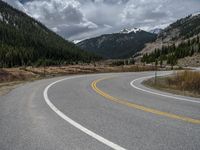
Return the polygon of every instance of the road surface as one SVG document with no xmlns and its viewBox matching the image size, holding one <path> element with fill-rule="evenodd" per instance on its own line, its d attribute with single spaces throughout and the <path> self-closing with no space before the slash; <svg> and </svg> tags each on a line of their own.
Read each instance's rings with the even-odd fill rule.
<svg viewBox="0 0 200 150">
<path fill-rule="evenodd" d="M 38 81 L 22 85 L 4 96 L 0 97 L 0 149 L 3 150 L 107 150 L 111 149 L 148 150 L 200 150 L 200 99 L 174 95 L 147 88 L 140 84 L 144 78 L 154 75 L 154 72 L 142 72 L 140 73 L 116 73 L 87 75 L 60 77 Z M 166 72 L 159 72 L 159 74 L 166 74 Z"/>
</svg>

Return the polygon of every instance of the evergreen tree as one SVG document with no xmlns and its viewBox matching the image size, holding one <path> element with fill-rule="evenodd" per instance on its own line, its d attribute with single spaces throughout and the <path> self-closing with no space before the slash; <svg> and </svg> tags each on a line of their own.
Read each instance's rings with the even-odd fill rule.
<svg viewBox="0 0 200 150">
<path fill-rule="evenodd" d="M 179 45 L 175 46 L 175 44 L 173 44 L 170 46 L 162 46 L 162 48 L 160 49 L 156 49 L 151 53 L 147 55 L 148 54 L 143 55 L 142 61 L 148 63 L 155 62 L 157 58 L 158 59 L 160 60 L 160 63 L 163 63 L 163 60 L 166 60 L 168 64 L 172 65 L 176 65 L 174 64 L 177 63 L 177 59 L 183 58 L 185 57 L 195 55 L 193 54 L 197 52 L 200 53 L 200 49 L 199 36 L 196 37 L 196 38 L 191 41 L 192 40 L 188 40 L 185 42 L 181 42 Z"/>
</svg>

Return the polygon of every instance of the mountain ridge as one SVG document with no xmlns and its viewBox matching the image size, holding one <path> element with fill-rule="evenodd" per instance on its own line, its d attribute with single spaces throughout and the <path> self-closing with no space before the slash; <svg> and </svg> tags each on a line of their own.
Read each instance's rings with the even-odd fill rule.
<svg viewBox="0 0 200 150">
<path fill-rule="evenodd" d="M 156 38 L 156 34 L 153 34 L 140 29 L 134 28 L 130 29 L 124 29 L 117 33 L 108 34 L 100 35 L 100 36 L 89 39 L 84 40 L 78 43 L 77 42 L 77 46 L 90 52 L 93 52 L 105 58 L 112 59 L 124 58 L 128 58 L 130 57 L 139 51 L 143 48 L 146 42 L 152 42 Z"/>
</svg>

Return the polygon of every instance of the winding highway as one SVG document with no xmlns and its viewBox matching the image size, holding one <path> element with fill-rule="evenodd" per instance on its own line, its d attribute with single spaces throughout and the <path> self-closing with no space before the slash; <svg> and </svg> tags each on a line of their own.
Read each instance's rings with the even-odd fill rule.
<svg viewBox="0 0 200 150">
<path fill-rule="evenodd" d="M 112 149 L 121 150 L 200 150 L 200 99 L 176 95 L 158 91 L 143 86 L 141 83 L 144 79 L 149 78 L 154 75 L 154 72 L 141 72 L 139 73 L 114 73 L 72 76 L 60 77 L 32 82 L 20 86 L 12 91 L 8 94 L 0 97 L 0 150 L 108 150 Z M 172 72 L 159 72 L 158 75 L 166 75 Z"/>
</svg>

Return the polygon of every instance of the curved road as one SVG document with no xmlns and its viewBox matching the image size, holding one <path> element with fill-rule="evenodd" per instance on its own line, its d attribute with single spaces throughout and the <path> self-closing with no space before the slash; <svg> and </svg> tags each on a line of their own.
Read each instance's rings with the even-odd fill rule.
<svg viewBox="0 0 200 150">
<path fill-rule="evenodd" d="M 143 72 L 141 73 L 116 73 L 88 75 L 62 77 L 37 81 L 20 86 L 5 96 L 0 97 L 0 149 L 5 150 L 94 150 L 120 149 L 139 150 L 200 150 L 200 99 L 174 95 L 147 88 L 140 84 L 144 77 L 154 76 L 154 72 Z M 171 72 L 159 72 L 159 74 L 166 74 Z"/>
</svg>

